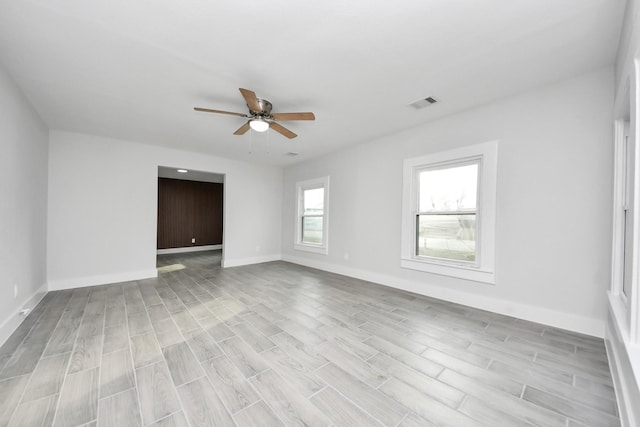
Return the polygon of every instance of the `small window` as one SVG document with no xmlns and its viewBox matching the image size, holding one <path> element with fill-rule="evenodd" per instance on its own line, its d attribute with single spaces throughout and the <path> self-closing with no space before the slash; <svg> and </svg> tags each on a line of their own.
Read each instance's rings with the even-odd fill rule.
<svg viewBox="0 0 640 427">
<path fill-rule="evenodd" d="M 297 183 L 297 212 L 295 249 L 324 254 L 327 254 L 328 201 L 329 181 L 328 177 L 321 178 Z"/>
<path fill-rule="evenodd" d="M 401 267 L 488 283 L 494 283 L 495 201 L 497 157 L 497 142 L 489 142 L 421 157 L 408 159 L 404 163 L 402 236 Z"/>
</svg>

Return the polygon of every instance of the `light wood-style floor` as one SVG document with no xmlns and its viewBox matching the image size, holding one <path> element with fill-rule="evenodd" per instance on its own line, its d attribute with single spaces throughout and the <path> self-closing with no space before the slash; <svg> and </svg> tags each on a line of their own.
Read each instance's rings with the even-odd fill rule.
<svg viewBox="0 0 640 427">
<path fill-rule="evenodd" d="M 219 252 L 159 257 L 159 265 L 183 264 L 186 268 L 165 273 L 154 279 L 49 293 L 0 350 L 0 425 L 197 426 L 203 425 L 240 426 L 475 426 L 619 426 L 615 398 L 602 340 L 407 293 L 349 278 L 281 262 L 225 269 L 219 269 Z"/>
</svg>

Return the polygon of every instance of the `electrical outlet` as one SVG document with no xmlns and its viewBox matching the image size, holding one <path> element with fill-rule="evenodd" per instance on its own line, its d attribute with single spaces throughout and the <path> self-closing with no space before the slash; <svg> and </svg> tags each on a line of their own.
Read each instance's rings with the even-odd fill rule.
<svg viewBox="0 0 640 427">
<path fill-rule="evenodd" d="M 17 298 L 18 296 L 18 284 L 14 284 L 14 298 Z"/>
<path fill-rule="evenodd" d="M 195 237 L 191 239 L 191 243 L 194 244 L 196 243 L 196 238 Z"/>
<path fill-rule="evenodd" d="M 349 254 L 350 253 L 346 252 L 344 254 L 344 260 L 349 260 Z"/>
</svg>

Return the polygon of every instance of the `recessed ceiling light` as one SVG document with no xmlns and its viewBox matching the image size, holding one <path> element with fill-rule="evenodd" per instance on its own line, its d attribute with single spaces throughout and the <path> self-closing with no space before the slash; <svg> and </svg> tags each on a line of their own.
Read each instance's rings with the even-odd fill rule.
<svg viewBox="0 0 640 427">
<path fill-rule="evenodd" d="M 177 169 L 177 172 L 182 173 L 186 173 L 189 171 L 185 169 Z"/>
</svg>

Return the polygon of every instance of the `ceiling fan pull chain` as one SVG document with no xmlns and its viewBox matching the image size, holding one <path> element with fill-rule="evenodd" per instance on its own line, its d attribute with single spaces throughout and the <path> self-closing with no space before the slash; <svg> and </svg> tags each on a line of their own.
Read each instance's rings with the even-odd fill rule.
<svg viewBox="0 0 640 427">
<path fill-rule="evenodd" d="M 266 142 L 267 150 L 267 155 L 271 154 L 270 153 L 270 147 L 271 149 L 270 142 L 270 136 L 271 132 L 267 131 L 269 132 L 266 132 L 267 144 Z"/>
</svg>

